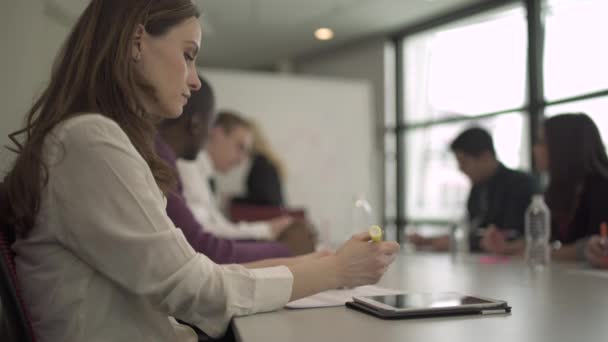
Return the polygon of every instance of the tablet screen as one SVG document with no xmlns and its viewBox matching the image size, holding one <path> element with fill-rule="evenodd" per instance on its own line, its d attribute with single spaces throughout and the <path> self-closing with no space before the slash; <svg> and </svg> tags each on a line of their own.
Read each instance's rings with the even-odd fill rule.
<svg viewBox="0 0 608 342">
<path fill-rule="evenodd" d="M 449 307 L 453 307 L 465 305 L 484 304 L 492 304 L 493 302 L 483 299 L 475 297 L 463 295 L 456 293 L 419 293 L 415 294 L 410 294 L 367 297 L 376 301 L 398 309 L 436 308 Z"/>
</svg>

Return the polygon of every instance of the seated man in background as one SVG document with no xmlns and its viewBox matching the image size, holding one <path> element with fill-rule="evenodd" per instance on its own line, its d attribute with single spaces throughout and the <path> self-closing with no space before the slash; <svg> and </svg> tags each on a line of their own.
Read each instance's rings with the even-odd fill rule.
<svg viewBox="0 0 608 342">
<path fill-rule="evenodd" d="M 208 230 L 221 237 L 235 239 L 275 240 L 291 225 L 293 220 L 288 216 L 282 216 L 266 222 L 247 222 L 233 223 L 226 219 L 218 207 L 212 190 L 213 177 L 216 172 L 227 173 L 245 161 L 249 155 L 253 141 L 252 133 L 248 121 L 238 115 L 227 112 L 220 112 L 217 116 L 209 133 L 209 139 L 205 148 L 198 155 L 196 159 L 182 158 L 177 162 L 178 169 L 184 183 L 184 197 L 194 215 Z"/>
<path fill-rule="evenodd" d="M 457 160 L 460 170 L 468 177 L 472 184 L 467 204 L 468 221 L 470 234 L 469 239 L 471 251 L 486 251 L 481 241 L 483 236 L 489 232 L 500 231 L 507 239 L 515 239 L 523 236 L 525 212 L 536 189 L 536 182 L 532 176 L 521 172 L 509 169 L 497 160 L 492 138 L 486 130 L 474 126 L 462 132 L 451 144 L 451 149 Z M 445 251 L 449 249 L 450 236 L 443 236 L 432 238 L 427 238 L 415 234 L 408 236 L 411 242 L 418 246 L 429 246 L 436 251 Z"/>
</svg>

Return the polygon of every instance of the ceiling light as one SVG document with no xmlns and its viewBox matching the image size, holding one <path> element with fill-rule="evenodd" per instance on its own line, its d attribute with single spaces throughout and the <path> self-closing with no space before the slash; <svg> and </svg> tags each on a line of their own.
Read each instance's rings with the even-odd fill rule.
<svg viewBox="0 0 608 342">
<path fill-rule="evenodd" d="M 321 40 L 330 40 L 334 37 L 334 33 L 332 29 L 328 28 L 318 28 L 314 33 L 316 39 Z"/>
</svg>

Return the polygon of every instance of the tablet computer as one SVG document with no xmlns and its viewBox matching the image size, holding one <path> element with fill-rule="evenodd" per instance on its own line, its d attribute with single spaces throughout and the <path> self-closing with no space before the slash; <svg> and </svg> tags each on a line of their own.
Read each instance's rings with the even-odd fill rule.
<svg viewBox="0 0 608 342">
<path fill-rule="evenodd" d="M 429 317 L 451 315 L 482 314 L 502 314 L 511 312 L 511 308 L 505 301 L 475 296 L 465 295 L 453 292 L 447 292 L 445 293 L 414 293 L 395 295 L 363 297 L 354 297 L 352 302 L 347 303 L 348 307 L 369 313 L 379 317 L 386 318 Z"/>
</svg>

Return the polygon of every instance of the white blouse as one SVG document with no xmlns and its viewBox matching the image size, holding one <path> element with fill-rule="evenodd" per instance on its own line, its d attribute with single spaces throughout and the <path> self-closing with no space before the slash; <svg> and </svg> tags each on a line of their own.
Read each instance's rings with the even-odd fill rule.
<svg viewBox="0 0 608 342">
<path fill-rule="evenodd" d="M 201 151 L 195 161 L 189 161 L 182 159 L 178 159 L 177 166 L 183 186 L 183 195 L 190 210 L 198 222 L 202 224 L 206 230 L 219 237 L 230 239 L 243 239 L 272 240 L 273 238 L 270 226 L 267 222 L 260 221 L 256 222 L 245 222 L 233 223 L 226 219 L 218 207 L 209 185 L 208 179 L 213 177 L 214 171 L 212 163 L 206 151 Z"/>
<path fill-rule="evenodd" d="M 195 324 L 212 337 L 222 336 L 232 317 L 277 309 L 286 304 L 292 292 L 293 277 L 288 268 L 283 266 L 263 269 L 250 269 L 237 265 L 219 266 L 191 248 L 181 231 L 174 226 L 166 214 L 166 201 L 146 163 L 116 122 L 98 114 L 85 114 L 68 120 L 57 127 L 45 140 L 44 155 L 49 169 L 47 186 L 42 189 L 40 210 L 34 227 L 25 239 L 20 239 L 12 246 L 16 254 L 17 273 L 38 340 L 45 341 L 197 341 L 192 331 L 176 325 L 170 316 Z"/>
</svg>

